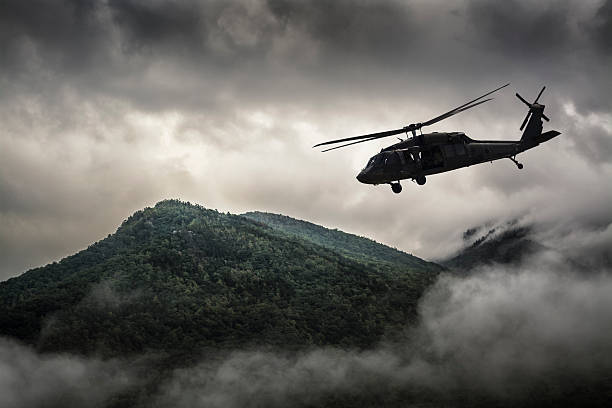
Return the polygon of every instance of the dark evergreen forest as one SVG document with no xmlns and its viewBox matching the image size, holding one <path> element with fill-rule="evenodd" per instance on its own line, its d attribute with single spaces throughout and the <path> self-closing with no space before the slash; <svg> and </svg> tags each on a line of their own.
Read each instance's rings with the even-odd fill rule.
<svg viewBox="0 0 612 408">
<path fill-rule="evenodd" d="M 415 318 L 418 298 L 443 268 L 367 239 L 281 216 L 253 212 L 243 216 L 222 213 L 175 200 L 168 200 L 134 214 L 124 221 L 115 233 L 72 256 L 0 283 L 0 334 L 16 338 L 43 351 L 55 351 L 112 356 L 156 351 L 172 354 L 192 354 L 207 348 L 224 349 L 261 346 L 280 346 L 287 348 L 321 345 L 366 348 L 400 333 Z"/>
</svg>

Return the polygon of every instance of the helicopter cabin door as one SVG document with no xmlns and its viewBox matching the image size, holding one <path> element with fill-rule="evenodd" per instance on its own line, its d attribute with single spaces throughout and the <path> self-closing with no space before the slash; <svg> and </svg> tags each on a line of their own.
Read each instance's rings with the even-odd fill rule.
<svg viewBox="0 0 612 408">
<path fill-rule="evenodd" d="M 439 168 L 444 166 L 444 158 L 440 146 L 432 146 L 422 150 L 421 155 L 422 166 L 423 170 L 427 170 Z"/>
<path fill-rule="evenodd" d="M 467 151 L 465 146 L 462 141 L 454 141 L 456 142 L 443 145 L 442 148 L 444 154 L 446 166 L 451 167 L 461 165 L 463 165 L 467 158 Z"/>
</svg>

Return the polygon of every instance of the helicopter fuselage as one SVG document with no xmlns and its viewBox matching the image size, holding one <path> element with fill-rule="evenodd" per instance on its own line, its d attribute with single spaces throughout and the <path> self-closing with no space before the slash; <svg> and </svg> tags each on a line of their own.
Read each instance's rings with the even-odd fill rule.
<svg viewBox="0 0 612 408">
<path fill-rule="evenodd" d="M 418 135 L 385 148 L 379 153 L 371 158 L 356 178 L 361 182 L 367 184 L 382 184 L 391 183 L 405 179 L 415 179 L 419 184 L 423 184 L 426 176 L 453 170 L 481 163 L 507 158 L 511 159 L 521 168 L 523 167 L 513 158 L 518 154 L 556 136 L 558 132 L 541 134 L 540 140 L 518 141 L 472 140 L 462 132 L 436 133 Z"/>
<path fill-rule="evenodd" d="M 411 124 L 402 128 L 322 142 L 312 147 L 325 146 L 324 152 L 404 133 L 412 133 L 412 137 L 401 141 L 383 149 L 377 154 L 371 157 L 366 165 L 357 176 L 358 181 L 367 184 L 390 184 L 393 192 L 399 193 L 403 190 L 399 181 L 405 179 L 413 179 L 420 185 L 426 184 L 426 176 L 477 164 L 506 158 L 512 160 L 521 170 L 524 166 L 516 160 L 516 155 L 534 147 L 559 135 L 558 131 L 552 130 L 542 133 L 542 119 L 550 121 L 544 113 L 545 105 L 537 103 L 545 88 L 543 87 L 533 103 L 529 103 L 516 92 L 517 97 L 528 106 L 529 110 L 519 129 L 524 131 L 520 140 L 472 140 L 462 132 L 453 132 L 417 134 L 424 126 L 428 126 L 491 100 L 493 98 L 482 99 L 508 86 L 506 84 L 430 120 Z"/>
</svg>

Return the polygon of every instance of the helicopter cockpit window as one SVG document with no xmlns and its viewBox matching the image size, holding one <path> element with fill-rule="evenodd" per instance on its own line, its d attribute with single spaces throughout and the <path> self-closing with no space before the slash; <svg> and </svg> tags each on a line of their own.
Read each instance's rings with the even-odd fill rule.
<svg viewBox="0 0 612 408">
<path fill-rule="evenodd" d="M 366 167 L 375 166 L 377 166 L 381 164 L 383 157 L 383 155 L 381 154 L 377 154 L 370 159 Z"/>
<path fill-rule="evenodd" d="M 395 152 L 388 152 L 385 156 L 384 165 L 387 166 L 396 166 L 400 163 L 400 159 L 397 153 Z"/>
<path fill-rule="evenodd" d="M 402 152 L 404 159 L 405 162 L 409 163 L 413 161 L 414 161 L 412 156 L 410 152 L 407 150 L 402 151 Z"/>
</svg>

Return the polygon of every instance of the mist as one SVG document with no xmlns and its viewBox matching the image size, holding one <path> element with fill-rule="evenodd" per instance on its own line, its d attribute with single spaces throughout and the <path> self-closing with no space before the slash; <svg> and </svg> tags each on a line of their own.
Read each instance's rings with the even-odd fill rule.
<svg viewBox="0 0 612 408">
<path fill-rule="evenodd" d="M 603 404 L 605 397 L 596 393 L 612 374 L 612 362 L 608 357 L 612 351 L 612 277 L 608 271 L 596 270 L 587 275 L 577 273 L 567 268 L 553 252 L 539 255 L 518 268 L 488 267 L 474 272 L 468 277 L 443 275 L 424 297 L 420 305 L 420 324 L 407 329 L 404 342 L 381 345 L 375 349 L 362 351 L 321 348 L 301 352 L 239 351 L 219 362 L 204 362 L 194 367 L 178 370 L 162 388 L 155 402 L 156 406 L 252 407 L 257 406 L 301 406 L 355 398 L 391 405 L 428 401 L 436 404 L 529 404 L 569 402 L 578 395 L 578 401 Z"/>
<path fill-rule="evenodd" d="M 19 344 L 7 338 L 0 338 L 0 406 L 7 408 L 46 407 L 91 407 L 104 406 L 110 399 L 138 382 L 130 367 L 123 362 L 116 360 L 103 360 L 66 354 L 40 354 L 31 348 Z"/>
<path fill-rule="evenodd" d="M 411 402 L 439 405 L 500 405 L 585 402 L 604 405 L 612 370 L 612 315 L 612 273 L 607 267 L 575 271 L 558 252 L 544 251 L 516 266 L 486 266 L 461 276 L 450 273 L 442 274 L 420 301 L 418 324 L 406 327 L 402 341 L 387 342 L 366 350 L 321 347 L 299 350 L 238 350 L 208 354 L 196 365 L 176 369 L 158 381 L 152 391 L 136 391 L 138 403 L 144 406 L 169 407 L 215 407 L 304 406 L 356 401 L 389 406 L 404 405 Z M 31 348 L 3 338 L 0 342 L 0 404 L 7 407 L 31 407 L 58 404 L 74 406 L 103 406 L 147 377 L 138 376 L 135 367 L 146 368 L 148 356 L 137 356 L 119 361 L 54 354 L 39 354 Z M 92 290 L 92 298 L 106 294 L 108 287 L 100 286 Z M 110 304 L 99 303 L 97 307 L 114 307 Z"/>
</svg>

